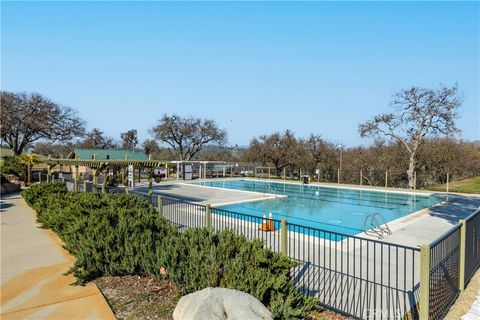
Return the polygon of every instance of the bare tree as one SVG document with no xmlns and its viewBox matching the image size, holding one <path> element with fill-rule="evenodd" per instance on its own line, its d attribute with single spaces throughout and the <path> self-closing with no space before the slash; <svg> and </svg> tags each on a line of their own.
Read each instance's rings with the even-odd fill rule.
<svg viewBox="0 0 480 320">
<path fill-rule="evenodd" d="M 94 128 L 93 130 L 87 133 L 85 139 L 81 142 L 80 142 L 78 146 L 82 148 L 108 149 L 116 148 L 117 146 L 114 141 L 113 138 L 106 136 L 103 131 L 102 131 L 98 128 Z"/>
<path fill-rule="evenodd" d="M 184 118 L 177 115 L 169 115 L 165 114 L 156 126 L 150 130 L 150 134 L 155 138 L 171 146 L 176 152 L 180 160 L 190 160 L 207 145 L 213 143 L 220 144 L 226 142 L 226 131 L 219 128 L 213 120 L 193 118 L 194 117 Z"/>
<path fill-rule="evenodd" d="M 251 140 L 247 157 L 251 161 L 259 161 L 266 165 L 273 165 L 276 170 L 276 174 L 279 175 L 281 170 L 286 167 L 295 165 L 298 161 L 297 157 L 300 156 L 296 151 L 298 148 L 298 142 L 294 135 L 291 131 L 287 130 L 282 134 L 278 132 L 276 132 L 270 135 L 264 135 Z"/>
<path fill-rule="evenodd" d="M 129 150 L 134 150 L 136 146 L 138 143 L 137 131 L 136 129 L 132 129 L 125 132 L 121 133 L 122 144 L 122 148 Z"/>
<path fill-rule="evenodd" d="M 23 151 L 34 142 L 42 139 L 54 142 L 57 141 L 66 141 L 70 140 L 74 137 L 83 135 L 85 131 L 85 122 L 77 116 L 77 112 L 71 108 L 57 104 L 37 93 L 28 94 L 26 93 L 13 93 L 2 91 L 1 96 L 0 138 L 13 150 L 15 155 L 20 155 Z"/>
<path fill-rule="evenodd" d="M 409 154 L 409 164 L 407 172 L 409 183 L 409 188 L 413 188 L 414 184 L 414 174 L 419 148 L 424 142 L 426 137 L 431 136 L 447 135 L 455 133 L 459 131 L 455 125 L 455 121 L 457 117 L 457 109 L 462 105 L 462 99 L 457 94 L 458 89 L 456 85 L 450 88 L 444 87 L 436 90 L 414 87 L 401 91 L 395 95 L 392 104 L 395 112 L 377 115 L 373 119 L 364 123 L 359 126 L 359 132 L 362 137 L 370 136 L 379 139 L 389 138 L 401 142 Z"/>
</svg>

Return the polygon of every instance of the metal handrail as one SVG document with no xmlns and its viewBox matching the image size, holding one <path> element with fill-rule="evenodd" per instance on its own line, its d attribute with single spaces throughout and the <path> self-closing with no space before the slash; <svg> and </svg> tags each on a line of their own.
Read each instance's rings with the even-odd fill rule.
<svg viewBox="0 0 480 320">
<path fill-rule="evenodd" d="M 373 232 L 379 239 L 383 239 L 385 235 L 392 235 L 392 232 L 387 223 L 385 219 L 381 213 L 374 213 L 374 214 L 366 216 L 364 222 L 363 227 L 364 233 L 368 235 L 369 231 Z M 378 217 L 380 218 L 382 223 L 381 224 L 378 220 L 377 221 Z"/>
</svg>

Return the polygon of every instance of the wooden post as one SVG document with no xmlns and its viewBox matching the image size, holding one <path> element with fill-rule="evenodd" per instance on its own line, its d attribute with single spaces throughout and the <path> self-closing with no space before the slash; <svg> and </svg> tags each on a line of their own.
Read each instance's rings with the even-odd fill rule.
<svg viewBox="0 0 480 320">
<path fill-rule="evenodd" d="M 287 219 L 282 219 L 281 222 L 281 231 L 280 235 L 281 241 L 281 251 L 284 255 L 288 255 L 288 236 L 287 223 Z"/>
<path fill-rule="evenodd" d="M 97 169 L 92 169 L 93 178 L 92 181 L 92 192 L 95 193 L 97 192 L 97 177 L 98 179 L 97 175 L 98 171 Z"/>
<path fill-rule="evenodd" d="M 75 169 L 74 186 L 74 191 L 78 191 L 78 186 L 79 170 L 79 166 L 77 165 L 75 165 Z"/>
<path fill-rule="evenodd" d="M 449 190 L 449 174 L 447 171 L 447 176 L 446 187 L 446 191 L 448 194 Z"/>
<path fill-rule="evenodd" d="M 47 167 L 47 182 L 52 182 L 52 166 L 50 163 Z"/>
<path fill-rule="evenodd" d="M 108 177 L 109 167 L 106 167 L 103 180 L 102 183 L 102 193 L 105 193 L 106 191 L 106 186 Z"/>
<path fill-rule="evenodd" d="M 363 184 L 363 172 L 361 168 L 360 173 L 360 186 L 364 185 Z"/>
<path fill-rule="evenodd" d="M 152 168 L 148 168 L 147 170 L 148 178 L 148 196 L 151 197 L 153 193 L 153 188 L 152 184 L 153 176 L 153 170 Z"/>
<path fill-rule="evenodd" d="M 389 187 L 388 186 L 388 170 L 386 170 L 385 173 L 385 188 Z"/>
<path fill-rule="evenodd" d="M 162 199 L 160 195 L 158 195 L 157 198 L 157 209 L 159 213 L 159 214 L 163 216 L 163 204 Z"/>
<path fill-rule="evenodd" d="M 205 223 L 205 227 L 209 230 L 211 230 L 211 209 L 210 204 L 206 204 L 205 208 L 206 212 L 206 214 L 205 219 L 206 217 Z"/>
<path fill-rule="evenodd" d="M 420 320 L 429 320 L 429 307 L 430 285 L 430 245 L 420 245 L 420 259 L 421 257 L 420 266 L 420 295 L 419 306 Z"/>
<path fill-rule="evenodd" d="M 459 288 L 460 292 L 464 291 L 465 285 L 465 262 L 466 250 L 465 252 L 466 246 L 466 220 L 462 218 L 459 222 L 460 226 L 461 224 L 460 233 L 460 256 L 459 277 Z"/>
</svg>

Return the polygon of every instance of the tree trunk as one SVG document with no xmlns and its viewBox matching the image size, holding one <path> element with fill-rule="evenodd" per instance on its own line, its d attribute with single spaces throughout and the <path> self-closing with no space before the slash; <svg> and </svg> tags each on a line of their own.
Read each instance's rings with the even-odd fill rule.
<svg viewBox="0 0 480 320">
<path fill-rule="evenodd" d="M 407 172 L 408 178 L 408 185 L 409 189 L 413 189 L 414 187 L 414 180 L 415 162 L 415 158 L 413 153 L 410 157 L 409 163 L 409 167 Z"/>
</svg>

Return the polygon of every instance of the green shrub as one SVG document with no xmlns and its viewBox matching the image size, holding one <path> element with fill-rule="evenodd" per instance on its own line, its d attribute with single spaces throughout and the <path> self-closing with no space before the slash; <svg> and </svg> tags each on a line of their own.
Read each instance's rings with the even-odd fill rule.
<svg viewBox="0 0 480 320">
<path fill-rule="evenodd" d="M 57 182 L 45 184 L 40 184 L 34 185 L 27 189 L 22 192 L 22 195 L 28 204 L 35 207 L 35 202 L 40 200 L 47 196 L 57 194 L 61 194 L 65 195 L 67 193 L 67 189 L 65 183 Z"/>
<path fill-rule="evenodd" d="M 22 177 L 25 173 L 26 171 L 26 167 L 19 161 L 18 157 L 12 156 L 5 156 L 1 161 L 0 168 L 0 172 L 3 174 L 12 174 L 18 177 Z"/>
<path fill-rule="evenodd" d="M 237 235 L 231 231 L 223 231 L 212 233 L 205 229 L 189 229 L 169 239 L 171 243 L 161 250 L 157 249 L 158 260 L 163 261 L 171 279 L 182 287 L 182 293 L 186 294 L 207 287 L 222 287 L 236 289 L 251 294 L 271 309 L 275 318 L 302 318 L 314 307 L 314 301 L 298 291 L 290 279 L 290 272 L 295 263 L 288 258 L 263 247 L 263 242 L 259 240 L 250 241 L 243 236 Z"/>
<path fill-rule="evenodd" d="M 71 270 L 79 284 L 103 275 L 147 274 L 161 278 L 160 269 L 165 268 L 170 279 L 181 287 L 184 294 L 196 291 L 210 286 L 237 289 L 253 295 L 271 309 L 275 318 L 303 319 L 314 306 L 314 300 L 300 293 L 290 279 L 290 272 L 295 263 L 285 256 L 264 248 L 261 241 L 251 241 L 230 231 L 212 232 L 205 229 L 191 229 L 181 232 L 169 224 L 164 218 L 160 216 L 147 200 L 133 195 L 90 193 L 68 193 L 63 183 L 51 183 L 33 186 L 22 193 L 28 203 L 37 210 L 38 221 L 45 227 L 50 228 L 58 234 L 65 243 L 65 248 L 77 258 Z"/>
</svg>

